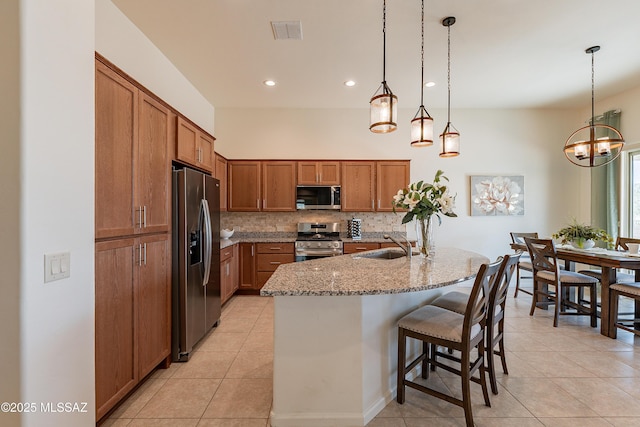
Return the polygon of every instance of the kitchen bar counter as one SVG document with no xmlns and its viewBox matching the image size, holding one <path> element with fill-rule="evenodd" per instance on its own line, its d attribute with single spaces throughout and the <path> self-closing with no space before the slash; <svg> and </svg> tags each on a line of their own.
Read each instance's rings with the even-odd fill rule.
<svg viewBox="0 0 640 427">
<path fill-rule="evenodd" d="M 451 248 L 438 248 L 434 260 L 427 260 L 415 255 L 410 261 L 403 257 L 395 259 L 373 259 L 366 256 L 399 251 L 394 248 L 281 265 L 262 289 L 261 295 L 272 295 L 274 299 L 274 374 L 271 425 L 277 427 L 365 426 L 394 398 L 396 391 L 397 357 L 397 321 L 405 315 L 441 295 L 444 289 L 451 290 L 460 282 L 474 277 L 481 264 L 489 261 L 486 257 L 469 251 Z M 411 343 L 406 357 L 415 356 L 422 348 L 418 343 Z"/>
<path fill-rule="evenodd" d="M 414 292 L 446 286 L 473 278 L 477 272 L 481 264 L 487 262 L 487 258 L 481 255 L 455 248 L 442 248 L 437 250 L 433 260 L 425 260 L 416 255 L 409 260 L 404 256 L 394 259 L 387 259 L 383 257 L 390 253 L 399 255 L 404 252 L 399 248 L 385 248 L 361 253 L 314 260 L 298 263 L 281 265 L 261 290 L 262 296 L 303 296 L 374 295 Z"/>
<path fill-rule="evenodd" d="M 220 239 L 221 249 L 237 243 L 247 242 L 254 243 L 286 243 L 295 242 L 297 238 L 297 233 L 293 232 L 237 232 L 230 239 Z M 377 232 L 373 233 L 363 233 L 362 239 L 355 240 L 342 235 L 340 237 L 344 243 L 358 242 L 367 243 L 378 243 L 389 242 L 391 241 L 383 238 L 383 234 L 389 234 L 397 238 L 402 238 L 406 234 L 398 232 L 380 233 Z"/>
</svg>

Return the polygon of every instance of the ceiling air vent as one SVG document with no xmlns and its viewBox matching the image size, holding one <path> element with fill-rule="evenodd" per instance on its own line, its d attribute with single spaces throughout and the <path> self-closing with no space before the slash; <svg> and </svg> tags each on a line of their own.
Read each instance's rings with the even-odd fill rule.
<svg viewBox="0 0 640 427">
<path fill-rule="evenodd" d="M 276 40 L 302 40 L 302 36 L 301 21 L 272 21 L 271 23 L 275 41 Z"/>
</svg>

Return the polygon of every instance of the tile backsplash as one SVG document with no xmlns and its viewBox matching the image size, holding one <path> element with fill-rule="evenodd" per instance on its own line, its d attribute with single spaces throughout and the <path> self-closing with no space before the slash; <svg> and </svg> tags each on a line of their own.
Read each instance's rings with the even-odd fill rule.
<svg viewBox="0 0 640 427">
<path fill-rule="evenodd" d="M 233 229 L 237 232 L 297 232 L 297 222 L 341 222 L 340 232 L 347 232 L 347 220 L 354 218 L 362 218 L 362 232 L 406 232 L 406 226 L 401 224 L 403 213 L 342 212 L 328 211 L 300 211 L 296 212 L 221 212 L 221 228 Z"/>
</svg>

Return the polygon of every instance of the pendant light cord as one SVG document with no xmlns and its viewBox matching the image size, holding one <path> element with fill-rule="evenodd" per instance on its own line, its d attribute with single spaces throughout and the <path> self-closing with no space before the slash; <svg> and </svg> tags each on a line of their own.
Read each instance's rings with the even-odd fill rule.
<svg viewBox="0 0 640 427">
<path fill-rule="evenodd" d="M 595 124 L 595 115 L 594 100 L 595 96 L 594 94 L 595 90 L 594 88 L 595 84 L 594 71 L 594 55 L 595 51 L 591 51 L 591 93 L 592 91 L 591 108 L 592 112 L 591 125 L 592 129 Z"/>
<path fill-rule="evenodd" d="M 383 0 L 383 85 L 387 86 L 386 85 L 386 0 Z"/>
<path fill-rule="evenodd" d="M 450 67 L 451 58 L 450 51 L 450 43 L 451 45 L 450 39 L 450 35 L 451 25 L 448 25 L 448 77 L 447 75 L 448 81 L 448 111 L 447 128 L 450 123 L 450 101 L 451 95 L 450 97 L 451 87 L 450 82 L 451 78 Z"/>
<path fill-rule="evenodd" d="M 421 108 L 424 108 L 424 103 L 423 99 L 424 91 L 424 0 L 422 0 L 421 5 L 421 62 Z"/>
</svg>

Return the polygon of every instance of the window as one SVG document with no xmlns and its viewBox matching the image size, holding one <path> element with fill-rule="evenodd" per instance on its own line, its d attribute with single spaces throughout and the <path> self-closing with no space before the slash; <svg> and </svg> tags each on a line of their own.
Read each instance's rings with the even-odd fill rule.
<svg viewBox="0 0 640 427">
<path fill-rule="evenodd" d="M 629 197 L 628 206 L 628 224 L 630 237 L 636 238 L 640 238 L 640 150 L 629 152 L 628 183 L 628 193 Z"/>
</svg>

